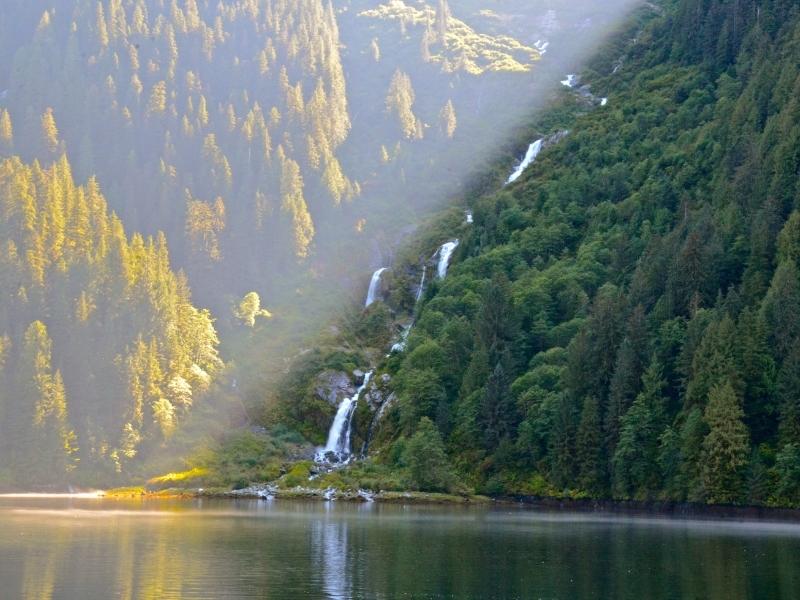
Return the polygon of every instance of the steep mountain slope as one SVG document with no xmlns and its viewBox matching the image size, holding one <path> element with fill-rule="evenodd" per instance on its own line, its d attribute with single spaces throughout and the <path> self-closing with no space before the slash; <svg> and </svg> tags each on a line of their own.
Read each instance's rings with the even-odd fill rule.
<svg viewBox="0 0 800 600">
<path fill-rule="evenodd" d="M 609 102 L 587 112 L 585 88 L 541 118 L 542 134 L 568 128 L 569 134 L 543 151 L 515 184 L 467 199 L 474 213 L 474 225 L 460 225 L 452 215 L 430 230 L 407 260 L 394 265 L 387 294 L 363 315 L 356 345 L 388 348 L 390 315 L 409 310 L 421 264 L 447 236 L 462 238 L 446 278 L 429 284 L 419 304 L 405 351 L 378 362 L 386 383 L 374 391 L 383 417 L 375 428 L 367 405 L 355 422 L 362 438 L 370 435 L 373 460 L 407 476 L 407 484 L 424 489 L 457 488 L 440 459 L 443 446 L 458 478 L 484 492 L 796 505 L 800 499 L 800 282 L 797 262 L 800 251 L 800 132 L 798 114 L 800 91 L 800 20 L 794 3 L 753 0 L 736 3 L 684 0 L 648 7 L 649 16 L 607 46 L 583 74 Z M 304 420 L 303 409 L 318 410 L 301 384 L 295 383 L 284 404 L 291 420 Z"/>
<path fill-rule="evenodd" d="M 462 175 L 519 115 L 548 73 L 539 67 L 555 56 L 568 61 L 581 47 L 570 39 L 594 40 L 628 0 L 618 0 L 580 15 L 571 7 L 557 13 L 550 0 L 512 1 L 495 11 L 476 0 L 450 7 L 446 1 L 314 0 L 9 0 L 0 4 L 0 150 L 6 239 L 1 334 L 8 333 L 9 409 L 0 420 L 6 443 L 18 448 L 15 477 L 29 470 L 20 462 L 31 425 L 41 417 L 30 407 L 46 396 L 57 423 L 53 453 L 67 457 L 63 472 L 78 464 L 86 471 L 126 471 L 125 462 L 159 445 L 184 418 L 191 400 L 220 366 L 212 317 L 189 303 L 189 282 L 199 303 L 213 311 L 229 368 L 215 395 L 235 399 L 247 413 L 255 384 L 282 371 L 288 356 L 347 293 L 360 295 L 367 263 L 389 260 L 396 244 L 433 205 L 460 187 Z M 20 392 L 29 379 L 15 380 L 19 360 L 40 360 L 39 387 Z M 95 219 L 101 232 L 85 237 Z M 125 238 L 122 227 L 142 234 Z"/>
<path fill-rule="evenodd" d="M 171 271 L 165 237 L 144 239 L 139 233 L 128 238 L 118 217 L 109 211 L 95 179 L 80 187 L 74 181 L 65 156 L 48 168 L 25 164 L 16 158 L 0 161 L 0 236 L 3 242 L 0 265 L 0 485 L 57 484 L 66 481 L 105 481 L 127 468 L 130 462 L 170 437 L 189 412 L 196 397 L 208 388 L 222 363 L 217 355 L 217 336 L 209 313 L 192 306 L 185 278 Z"/>
</svg>

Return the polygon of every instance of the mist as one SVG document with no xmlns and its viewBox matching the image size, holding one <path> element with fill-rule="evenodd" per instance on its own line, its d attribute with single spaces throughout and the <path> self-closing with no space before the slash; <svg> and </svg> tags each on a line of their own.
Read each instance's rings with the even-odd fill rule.
<svg viewBox="0 0 800 600">
<path fill-rule="evenodd" d="M 530 130 L 531 117 L 560 94 L 575 93 L 559 82 L 576 71 L 637 3 L 628 0 L 572 2 L 548 0 L 388 0 L 281 0 L 166 3 L 154 0 L 65 1 L 9 0 L 0 7 L 0 196 L 4 204 L 0 304 L 0 487 L 120 482 L 143 472 L 143 464 L 171 464 L 179 450 L 234 426 L 254 426 L 269 418 L 265 403 L 297 354 L 307 352 L 320 336 L 336 336 L 337 318 L 361 310 L 375 269 L 392 267 L 404 247 L 431 218 L 449 207 L 463 215 L 469 189 L 503 184 L 521 163 L 531 143 L 552 132 Z M 498 177 L 490 170 L 507 161 Z"/>
</svg>

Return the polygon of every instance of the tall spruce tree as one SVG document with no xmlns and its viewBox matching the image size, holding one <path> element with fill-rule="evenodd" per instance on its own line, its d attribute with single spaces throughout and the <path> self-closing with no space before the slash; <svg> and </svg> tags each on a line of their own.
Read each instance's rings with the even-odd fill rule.
<svg viewBox="0 0 800 600">
<path fill-rule="evenodd" d="M 714 503 L 729 503 L 739 501 L 743 496 L 743 484 L 745 471 L 750 453 L 749 435 L 743 420 L 744 415 L 740 405 L 740 401 L 731 382 L 717 383 L 709 392 L 708 404 L 705 410 L 704 419 L 710 430 L 703 441 L 702 462 L 702 479 L 707 501 Z"/>
</svg>

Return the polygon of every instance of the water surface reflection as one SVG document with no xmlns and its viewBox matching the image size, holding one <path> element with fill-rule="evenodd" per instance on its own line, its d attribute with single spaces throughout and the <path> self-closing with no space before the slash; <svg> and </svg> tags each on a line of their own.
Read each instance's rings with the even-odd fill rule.
<svg viewBox="0 0 800 600">
<path fill-rule="evenodd" d="M 794 598 L 800 596 L 800 529 L 797 525 L 618 518 L 610 515 L 551 513 L 512 509 L 502 510 L 282 501 L 229 501 L 123 502 L 81 498 L 27 498 L 0 498 L 0 597 L 30 600 L 119 598 L 123 599 L 288 598 L 680 598 Z"/>
</svg>

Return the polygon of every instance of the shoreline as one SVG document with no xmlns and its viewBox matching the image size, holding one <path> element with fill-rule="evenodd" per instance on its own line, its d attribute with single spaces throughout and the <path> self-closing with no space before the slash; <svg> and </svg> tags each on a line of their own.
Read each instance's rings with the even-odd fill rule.
<svg viewBox="0 0 800 600">
<path fill-rule="evenodd" d="M 161 490 L 108 490 L 103 497 L 110 499 L 140 498 L 149 499 L 203 498 L 228 500 L 247 499 L 307 500 L 318 501 L 371 502 L 388 504 L 515 507 L 561 512 L 602 513 L 635 517 L 659 517 L 683 519 L 708 519 L 722 521 L 746 521 L 800 523 L 800 509 L 794 508 L 741 505 L 713 505 L 689 502 L 594 499 L 580 499 L 517 495 L 482 496 L 408 491 L 393 491 L 339 490 L 298 487 L 294 488 L 279 488 L 272 486 L 254 486 L 239 490 L 173 488 Z"/>
<path fill-rule="evenodd" d="M 341 490 L 303 487 L 281 488 L 273 485 L 261 484 L 237 490 L 218 488 L 168 488 L 157 490 L 135 486 L 85 492 L 61 492 L 53 490 L 0 490 L 0 498 L 85 498 L 115 500 L 170 500 L 181 499 L 264 500 L 268 499 L 283 500 L 336 501 L 356 503 L 371 503 L 443 506 L 512 507 L 553 512 L 602 513 L 620 516 L 710 520 L 721 521 L 749 521 L 782 523 L 800 523 L 800 508 L 741 505 L 713 505 L 689 502 L 621 500 L 583 498 L 579 499 L 523 495 L 461 495 L 429 492 L 397 491 Z"/>
</svg>

